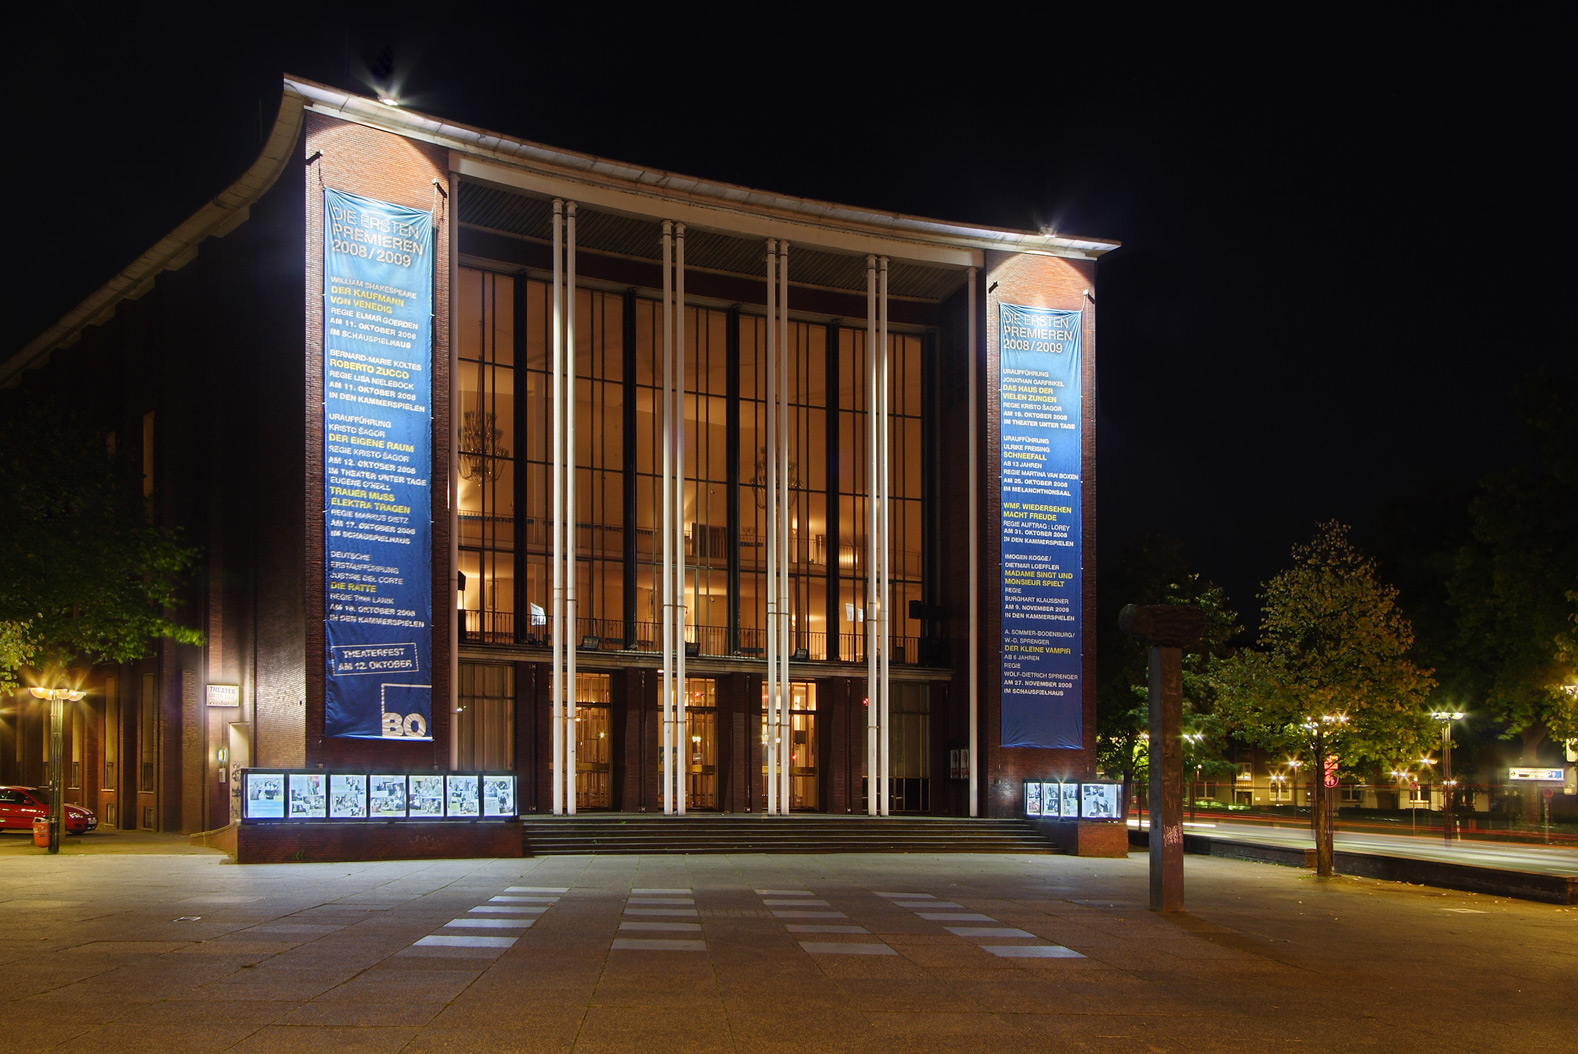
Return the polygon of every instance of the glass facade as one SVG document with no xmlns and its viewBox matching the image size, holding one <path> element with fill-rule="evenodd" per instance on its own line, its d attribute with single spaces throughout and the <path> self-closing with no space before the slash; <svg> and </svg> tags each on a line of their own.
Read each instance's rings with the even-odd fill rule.
<svg viewBox="0 0 1578 1054">
<path fill-rule="evenodd" d="M 551 436 L 551 290 L 542 280 L 462 268 L 459 290 L 460 538 L 465 642 L 544 644 L 547 638 Z M 583 289 L 577 293 L 575 471 L 578 620 L 571 636 L 582 648 L 658 650 L 661 609 L 660 534 L 663 433 L 662 302 L 638 295 Z M 767 430 L 766 318 L 747 310 L 685 306 L 684 529 L 686 641 L 698 655 L 765 656 L 768 455 Z M 845 325 L 795 321 L 789 326 L 789 500 L 790 648 L 797 660 L 863 661 L 869 491 L 865 330 Z M 909 602 L 923 595 L 923 339 L 914 333 L 890 334 L 890 532 L 894 662 L 916 662 L 920 623 L 908 618 Z"/>
</svg>

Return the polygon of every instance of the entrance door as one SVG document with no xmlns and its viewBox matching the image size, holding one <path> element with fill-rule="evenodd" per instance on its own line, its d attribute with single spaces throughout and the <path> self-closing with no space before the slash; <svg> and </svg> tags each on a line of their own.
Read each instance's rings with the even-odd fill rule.
<svg viewBox="0 0 1578 1054">
<path fill-rule="evenodd" d="M 686 807 L 690 810 L 717 810 L 717 722 L 716 709 L 696 707 L 687 710 L 687 730 L 689 745 Z"/>
<path fill-rule="evenodd" d="M 576 713 L 576 808 L 605 809 L 611 807 L 611 770 L 609 744 L 610 711 L 608 706 L 579 704 Z"/>
<path fill-rule="evenodd" d="M 791 682 L 790 711 L 790 810 L 817 811 L 820 807 L 818 783 L 818 758 L 816 728 L 816 684 L 809 682 Z M 759 809 L 766 810 L 768 774 L 767 709 L 767 689 L 764 684 L 762 696 L 762 734 L 761 789 L 756 797 Z"/>
</svg>

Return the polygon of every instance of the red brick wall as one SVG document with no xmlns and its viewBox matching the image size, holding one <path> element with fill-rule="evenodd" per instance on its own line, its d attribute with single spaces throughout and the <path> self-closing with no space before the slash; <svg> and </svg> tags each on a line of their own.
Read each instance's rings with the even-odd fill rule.
<svg viewBox="0 0 1578 1054">
<path fill-rule="evenodd" d="M 260 863 L 518 857 L 524 855 L 524 837 L 518 822 L 408 822 L 398 823 L 244 823 L 237 825 L 235 854 L 238 863 Z"/>
<path fill-rule="evenodd" d="M 985 326 L 986 344 L 985 424 L 983 456 L 980 600 L 981 636 L 980 745 L 984 767 L 982 789 L 983 812 L 990 816 L 1016 816 L 1021 808 L 1021 782 L 1027 778 L 1093 777 L 1095 773 L 1096 693 L 1096 522 L 1097 488 L 1095 450 L 1096 347 L 1094 302 L 1086 300 L 1084 292 L 1095 290 L 1095 263 L 1032 255 L 987 252 L 983 277 L 987 292 L 979 325 Z M 1082 482 L 1082 657 L 1083 747 L 1077 751 L 1001 747 L 1001 581 L 991 570 L 1001 566 L 1000 431 L 999 402 L 991 395 L 998 390 L 997 304 L 1002 301 L 1023 305 L 1085 311 L 1083 331 Z"/>
<path fill-rule="evenodd" d="M 306 391 L 305 525 L 306 541 L 306 758 L 309 765 L 390 767 L 397 771 L 448 768 L 451 715 L 451 650 L 447 618 L 455 573 L 449 562 L 450 535 L 448 502 L 450 403 L 450 201 L 435 192 L 434 182 L 450 193 L 448 150 L 315 113 L 306 114 L 305 155 L 322 154 L 305 172 L 305 330 L 304 383 Z M 434 212 L 435 297 L 433 331 L 433 453 L 431 483 L 433 531 L 433 700 L 432 743 L 367 740 L 323 736 L 326 646 L 324 633 L 325 551 L 323 426 L 323 192 L 325 187 Z"/>
</svg>

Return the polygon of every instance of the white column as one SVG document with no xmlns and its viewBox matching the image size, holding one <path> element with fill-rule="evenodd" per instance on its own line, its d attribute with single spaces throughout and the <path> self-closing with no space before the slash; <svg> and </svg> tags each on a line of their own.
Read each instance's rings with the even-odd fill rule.
<svg viewBox="0 0 1578 1054">
<path fill-rule="evenodd" d="M 673 788 L 675 784 L 674 718 L 673 531 L 672 442 L 673 426 L 672 231 L 672 224 L 665 220 L 662 224 L 663 272 L 663 313 L 662 480 L 661 484 L 662 614 L 661 646 L 663 655 L 661 764 L 660 769 L 663 810 L 666 815 L 673 812 Z"/>
<path fill-rule="evenodd" d="M 460 621 L 465 615 L 450 599 L 458 587 L 459 563 L 459 526 L 458 509 L 461 408 L 459 368 L 459 312 L 454 305 L 460 289 L 458 224 L 456 220 L 461 181 L 452 171 L 449 179 L 450 193 L 444 220 L 448 227 L 450 312 L 448 364 L 450 372 L 449 399 L 450 408 L 448 517 L 449 521 L 449 594 L 445 598 L 453 613 L 449 621 L 450 677 L 448 700 L 450 717 L 449 732 L 449 767 L 452 772 L 459 768 L 459 739 L 457 725 L 458 710 Z M 255 728 L 255 682 L 251 689 L 254 702 L 253 728 Z"/>
<path fill-rule="evenodd" d="M 969 738 L 968 747 L 969 815 L 975 818 L 979 813 L 979 791 L 977 778 L 978 728 L 978 595 L 979 591 L 978 572 L 977 418 L 976 341 L 977 311 L 976 291 L 977 269 L 971 266 L 968 273 L 966 358 L 968 363 L 968 474 L 968 654 L 967 659 Z"/>
<path fill-rule="evenodd" d="M 881 641 L 879 660 L 881 706 L 878 723 L 881 779 L 879 801 L 881 814 L 885 816 L 890 813 L 890 752 L 891 730 L 890 720 L 891 604 L 891 580 L 890 507 L 890 458 L 889 403 L 890 397 L 888 319 L 888 258 L 882 257 L 879 262 L 879 343 L 881 351 L 879 361 L 879 456 L 881 497 L 879 507 L 879 531 L 880 591 L 878 604 Z"/>
<path fill-rule="evenodd" d="M 566 316 L 565 437 L 565 536 L 566 620 L 565 775 L 566 812 L 572 815 L 576 813 L 577 699 L 576 654 L 580 639 L 577 614 L 576 469 L 576 336 L 576 203 L 570 200 L 567 204 L 565 310 Z"/>
<path fill-rule="evenodd" d="M 778 307 L 780 328 L 779 441 L 779 468 L 781 483 L 780 514 L 781 519 L 779 611 L 780 633 L 779 658 L 779 740 L 780 812 L 786 816 L 791 812 L 792 693 L 790 675 L 792 609 L 789 589 L 793 552 L 790 539 L 789 438 L 792 428 L 789 406 L 791 347 L 789 332 L 788 295 L 788 240 L 779 240 L 779 285 Z"/>
<path fill-rule="evenodd" d="M 564 762 L 562 661 L 564 646 L 563 603 L 563 526 L 562 375 L 563 364 L 562 331 L 562 201 L 555 199 L 553 203 L 552 237 L 553 247 L 551 362 L 551 532 L 551 648 L 552 810 L 555 815 L 563 813 Z"/>
<path fill-rule="evenodd" d="M 867 665 L 867 814 L 878 815 L 878 739 L 879 695 L 876 628 L 878 535 L 877 530 L 877 380 L 876 359 L 878 351 L 876 320 L 876 257 L 867 255 L 868 304 L 866 352 L 867 396 L 867 443 L 866 476 L 867 490 L 866 557 L 865 561 L 867 584 L 863 625 Z"/>
<path fill-rule="evenodd" d="M 766 643 L 767 666 L 764 759 L 766 767 L 766 809 L 768 816 L 779 813 L 779 758 L 777 746 L 779 738 L 778 691 L 778 600 L 777 579 L 780 556 L 778 549 L 778 453 L 777 352 L 776 279 L 777 257 L 776 240 L 768 239 L 766 243 L 766 431 L 765 437 L 767 478 L 764 482 L 766 487 L 767 572 L 766 577 L 767 606 Z"/>
<path fill-rule="evenodd" d="M 675 581 L 678 593 L 675 599 L 676 636 L 676 731 L 680 760 L 675 766 L 675 792 L 677 814 L 685 814 L 689 770 L 692 747 L 688 730 L 686 679 L 685 628 L 687 611 L 684 580 L 685 468 L 684 448 L 686 412 L 685 388 L 686 350 L 685 318 L 685 224 L 675 223 L 675 298 L 676 338 L 675 431 L 673 436 L 675 465 L 675 488 L 674 511 L 677 521 L 674 553 L 676 565 Z"/>
</svg>

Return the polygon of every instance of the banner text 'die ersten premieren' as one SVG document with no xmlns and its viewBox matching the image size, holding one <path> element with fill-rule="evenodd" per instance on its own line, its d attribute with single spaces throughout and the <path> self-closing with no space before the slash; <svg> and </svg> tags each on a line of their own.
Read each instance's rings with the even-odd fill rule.
<svg viewBox="0 0 1578 1054">
<path fill-rule="evenodd" d="M 1081 537 L 1081 312 L 999 304 L 1002 603 L 1002 746 L 1076 749 L 1083 746 L 1081 675 L 1082 544 Z"/>
<path fill-rule="evenodd" d="M 324 393 L 327 649 L 325 735 L 430 740 L 432 707 L 431 462 L 432 395 L 433 225 L 431 213 L 325 189 Z"/>
</svg>

